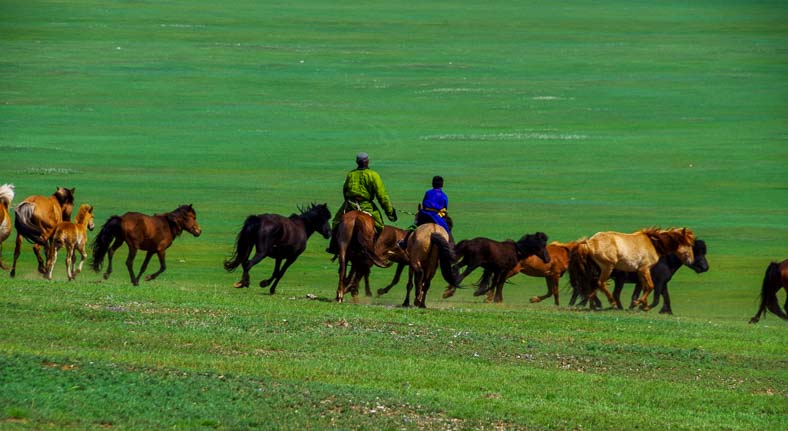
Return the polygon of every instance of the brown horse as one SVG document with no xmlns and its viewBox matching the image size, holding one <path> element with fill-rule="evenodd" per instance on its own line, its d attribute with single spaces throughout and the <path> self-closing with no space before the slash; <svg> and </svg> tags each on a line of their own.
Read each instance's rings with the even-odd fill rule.
<svg viewBox="0 0 788 431">
<path fill-rule="evenodd" d="M 421 308 L 426 308 L 426 296 L 433 278 L 439 265 L 444 280 L 449 283 L 448 289 L 455 289 L 459 287 L 460 278 L 453 246 L 451 245 L 449 235 L 444 228 L 434 223 L 427 223 L 419 226 L 408 238 L 407 251 L 410 266 L 409 275 L 413 280 L 413 284 L 416 288 L 416 295 L 414 299 L 414 305 Z M 403 306 L 408 306 L 411 287 L 409 283 Z"/>
<path fill-rule="evenodd" d="M 788 295 L 784 307 L 785 311 L 781 310 L 777 298 L 777 293 L 782 287 L 788 294 L 788 258 L 779 263 L 775 262 L 771 262 L 767 267 L 762 284 L 760 299 L 760 305 L 756 314 L 750 319 L 749 323 L 757 323 L 762 315 L 765 316 L 767 309 L 779 317 L 788 320 Z"/>
<path fill-rule="evenodd" d="M 547 235 L 542 232 L 537 233 L 524 235 L 519 241 L 508 240 L 501 242 L 481 237 L 460 241 L 455 249 L 460 261 L 458 265 L 466 268 L 460 277 L 460 282 L 477 268 L 481 266 L 484 270 L 479 286 L 473 295 L 477 296 L 483 295 L 493 288 L 495 292 L 494 302 L 502 302 L 502 290 L 507 277 L 522 259 L 535 255 L 545 263 L 549 263 L 551 259 L 547 251 Z M 451 296 L 456 292 L 454 288 L 447 288 L 443 295 L 445 299 Z"/>
<path fill-rule="evenodd" d="M 350 291 L 354 299 L 357 298 L 359 282 L 367 277 L 373 264 L 377 266 L 385 268 L 391 265 L 390 261 L 385 260 L 386 256 L 376 256 L 375 251 L 375 239 L 376 233 L 374 219 L 368 214 L 357 209 L 343 214 L 335 232 L 337 239 L 338 251 L 337 256 L 339 263 L 338 273 L 339 277 L 336 299 L 337 302 L 343 302 L 345 293 Z M 348 264 L 353 268 L 348 274 Z"/>
<path fill-rule="evenodd" d="M 567 270 L 569 265 L 569 259 L 572 251 L 576 246 L 578 242 L 560 243 L 555 241 L 546 246 L 550 260 L 546 264 L 538 255 L 532 255 L 519 261 L 515 267 L 507 274 L 507 279 L 512 277 L 519 273 L 533 277 L 544 277 L 546 282 L 547 290 L 545 295 L 530 297 L 530 303 L 538 303 L 552 296 L 557 307 L 559 304 L 559 285 L 560 279 Z M 487 302 L 493 302 L 494 290 L 489 290 L 487 298 Z"/>
<path fill-rule="evenodd" d="M 160 263 L 160 269 L 156 272 L 147 276 L 144 280 L 149 281 L 154 279 L 166 270 L 165 253 L 175 239 L 185 230 L 197 237 L 202 233 L 196 218 L 196 212 L 191 205 L 182 205 L 173 211 L 151 216 L 136 212 L 128 212 L 120 216 L 112 216 L 105 223 L 93 242 L 92 247 L 93 251 L 90 263 L 91 268 L 96 272 L 100 271 L 105 255 L 108 259 L 108 267 L 103 276 L 107 280 L 112 272 L 112 258 L 117 249 L 125 242 L 129 249 L 126 265 L 133 285 L 138 286 L 139 280 L 146 269 L 151 257 L 156 253 Z M 143 250 L 147 252 L 138 274 L 134 275 L 133 264 L 138 250 Z"/>
<path fill-rule="evenodd" d="M 49 197 L 35 195 L 27 198 L 15 208 L 15 225 L 17 232 L 13 262 L 10 276 L 14 277 L 16 273 L 16 264 L 21 251 L 22 242 L 23 238 L 34 243 L 33 249 L 38 261 L 38 270 L 41 274 L 45 274 L 45 263 L 40 253 L 40 249 L 48 247 L 48 240 L 58 223 L 70 220 L 73 207 L 75 188 L 69 189 L 58 187 L 55 193 Z"/>
<path fill-rule="evenodd" d="M 629 272 L 637 272 L 644 294 L 634 303 L 644 310 L 649 310 L 648 297 L 654 287 L 650 272 L 651 267 L 657 263 L 660 257 L 674 252 L 684 264 L 691 265 L 694 259 L 692 247 L 695 241 L 695 235 L 691 230 L 684 228 L 670 229 L 646 228 L 630 234 L 615 232 L 600 232 L 586 240 L 580 241 L 571 257 L 569 266 L 570 282 L 574 288 L 579 289 L 580 293 L 590 298 L 595 296 L 597 289 L 601 289 L 606 295 L 611 305 L 617 307 L 617 302 L 605 284 L 614 269 Z"/>
<path fill-rule="evenodd" d="M 46 278 L 51 280 L 59 249 L 66 246 L 66 265 L 68 280 L 74 280 L 77 274 L 81 273 L 86 256 L 87 230 L 94 230 L 94 223 L 93 206 L 86 204 L 82 204 L 79 209 L 74 223 L 66 221 L 59 223 L 55 229 L 49 240 L 49 247 L 47 251 L 47 271 Z M 79 251 L 81 258 L 78 268 L 75 269 L 75 263 L 74 254 L 75 250 Z"/>
<path fill-rule="evenodd" d="M 14 186 L 11 184 L 5 184 L 0 187 L 0 267 L 4 270 L 10 269 L 2 263 L 2 244 L 10 235 L 12 227 L 11 226 L 11 220 L 9 212 L 14 196 Z"/>
<path fill-rule="evenodd" d="M 406 250 L 405 250 L 398 245 L 399 241 L 403 240 L 409 231 L 391 226 L 385 226 L 375 243 L 374 254 L 397 264 L 394 277 L 386 287 L 377 290 L 378 296 L 383 295 L 389 292 L 391 288 L 397 284 L 405 267 L 409 265 L 409 258 Z M 368 279 L 365 279 L 367 295 L 371 295 L 368 285 Z M 408 277 L 408 284 L 412 286 L 412 278 Z"/>
<path fill-rule="evenodd" d="M 330 227 L 329 222 L 331 214 L 326 204 L 317 205 L 313 204 L 308 207 L 300 210 L 300 214 L 293 214 L 288 217 L 275 214 L 249 215 L 237 236 L 233 255 L 224 262 L 224 268 L 229 272 L 234 271 L 238 266 L 242 266 L 243 270 L 241 280 L 235 283 L 233 287 L 240 288 L 249 286 L 249 272 L 252 267 L 269 256 L 275 259 L 274 269 L 270 278 L 263 280 L 259 283 L 260 287 L 271 286 L 269 290 L 270 294 L 275 294 L 276 286 L 287 270 L 305 250 L 308 239 L 314 232 L 318 232 L 325 238 L 330 238 Z M 252 249 L 256 249 L 256 253 L 250 258 Z"/>
</svg>

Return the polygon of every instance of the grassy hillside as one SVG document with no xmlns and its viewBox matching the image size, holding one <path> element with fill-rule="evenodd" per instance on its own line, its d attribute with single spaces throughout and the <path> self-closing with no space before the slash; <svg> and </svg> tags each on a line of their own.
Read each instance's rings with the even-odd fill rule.
<svg viewBox="0 0 788 431">
<path fill-rule="evenodd" d="M 25 244 L 15 279 L 0 276 L 0 429 L 298 428 L 486 429 L 780 429 L 787 428 L 785 323 L 771 315 L 755 327 L 748 324 L 767 262 L 788 258 L 788 192 L 786 11 L 780 2 L 527 2 L 420 2 L 299 2 L 295 4 L 240 1 L 224 5 L 202 2 L 4 2 L 0 4 L 0 183 L 16 184 L 17 202 L 32 194 L 51 194 L 57 186 L 77 187 L 76 202 L 94 204 L 99 226 L 110 216 L 128 211 L 163 212 L 193 202 L 203 229 L 202 237 L 182 236 L 168 252 L 168 270 L 157 280 L 132 289 L 124 270 L 125 250 L 118 253 L 115 272 L 108 282 L 87 271 L 68 284 L 61 262 L 51 283 L 38 277 L 29 245 Z M 650 226 L 688 226 L 708 242 L 710 271 L 702 276 L 682 269 L 671 282 L 674 317 L 648 313 L 579 311 L 550 303 L 530 304 L 527 299 L 545 289 L 543 280 L 518 276 L 505 288 L 503 305 L 484 305 L 467 290 L 446 301 L 432 291 L 426 311 L 399 309 L 402 287 L 381 298 L 363 298 L 360 305 L 333 305 L 337 269 L 324 252 L 326 240 L 315 237 L 271 298 L 260 289 L 232 290 L 239 274 L 227 274 L 221 266 L 246 215 L 267 212 L 289 214 L 308 202 L 327 202 L 333 211 L 341 201 L 341 185 L 357 151 L 367 151 L 400 213 L 399 227 L 405 227 L 434 174 L 444 175 L 457 239 L 481 236 L 502 239 L 542 230 L 553 240 L 567 241 L 605 230 L 628 231 Z M 270 273 L 272 264 L 266 260 L 252 270 L 253 283 Z M 380 288 L 393 273 L 376 269 L 372 285 Z M 3 262 L 12 261 L 13 239 L 3 243 Z"/>
</svg>

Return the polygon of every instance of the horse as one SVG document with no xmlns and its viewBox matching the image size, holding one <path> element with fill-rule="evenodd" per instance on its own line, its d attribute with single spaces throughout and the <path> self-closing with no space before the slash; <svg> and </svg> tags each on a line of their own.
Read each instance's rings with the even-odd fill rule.
<svg viewBox="0 0 788 431">
<path fill-rule="evenodd" d="M 338 251 L 337 256 L 339 266 L 338 273 L 339 278 L 336 297 L 336 301 L 340 303 L 344 301 L 344 296 L 349 290 L 355 300 L 358 293 L 358 283 L 367 277 L 373 264 L 383 268 L 389 267 L 392 263 L 384 257 L 375 254 L 375 243 L 376 231 L 373 217 L 363 211 L 353 210 L 342 214 L 340 221 L 335 230 Z M 348 273 L 348 263 L 353 269 Z"/>
<path fill-rule="evenodd" d="M 108 279 L 112 272 L 112 258 L 117 249 L 125 242 L 129 249 L 126 265 L 133 285 L 138 287 L 140 278 L 145 271 L 150 260 L 155 253 L 159 258 L 160 267 L 158 271 L 145 277 L 145 281 L 151 281 L 165 271 L 166 267 L 165 257 L 166 249 L 170 247 L 174 240 L 185 230 L 195 237 L 199 237 L 202 231 L 197 221 L 196 214 L 194 207 L 190 204 L 180 206 L 173 211 L 151 216 L 137 212 L 128 212 L 120 216 L 116 215 L 111 216 L 104 224 L 92 244 L 92 256 L 89 264 L 94 272 L 100 272 L 105 255 L 108 259 L 108 267 L 102 278 Z M 138 250 L 143 250 L 147 252 L 138 274 L 134 276 L 133 263 Z"/>
<path fill-rule="evenodd" d="M 412 285 L 416 287 L 416 294 L 414 300 L 414 305 L 420 308 L 426 308 L 426 296 L 438 266 L 440 266 L 442 276 L 452 290 L 459 287 L 460 281 L 459 271 L 455 254 L 447 231 L 439 225 L 434 223 L 426 223 L 421 225 L 409 236 L 407 246 L 407 254 L 409 258 L 409 276 L 414 281 L 408 285 L 403 306 L 408 307 Z"/>
<path fill-rule="evenodd" d="M 533 277 L 544 277 L 546 282 L 547 290 L 545 295 L 530 297 L 530 303 L 538 303 L 552 296 L 557 307 L 559 304 L 559 285 L 560 279 L 567 270 L 569 263 L 569 257 L 577 242 L 561 243 L 554 241 L 545 247 L 550 258 L 547 264 L 538 255 L 532 255 L 520 260 L 509 272 L 506 278 L 508 279 L 519 273 Z M 494 291 L 490 290 L 487 297 L 487 302 L 492 302 Z"/>
<path fill-rule="evenodd" d="M 375 242 L 374 249 L 375 256 L 384 256 L 390 261 L 397 264 L 395 274 L 390 283 L 386 286 L 377 290 L 378 297 L 388 293 L 392 287 L 396 285 L 399 281 L 404 268 L 409 265 L 409 257 L 406 250 L 402 248 L 397 244 L 406 237 L 408 230 L 398 228 L 391 226 L 385 226 Z M 367 296 L 371 295 L 369 289 L 368 278 L 365 278 L 365 284 Z M 408 284 L 412 287 L 412 278 L 408 277 Z"/>
<path fill-rule="evenodd" d="M 249 287 L 249 272 L 252 267 L 269 256 L 275 260 L 275 265 L 271 277 L 260 281 L 259 286 L 263 288 L 270 285 L 269 291 L 271 295 L 275 294 L 277 285 L 287 270 L 305 250 L 308 239 L 314 232 L 318 232 L 327 240 L 330 236 L 330 228 L 329 221 L 331 214 L 326 204 L 312 204 L 305 208 L 299 208 L 300 214 L 293 214 L 288 217 L 276 214 L 249 215 L 246 219 L 236 238 L 234 251 L 231 257 L 224 261 L 224 268 L 229 272 L 234 271 L 238 266 L 242 266 L 243 272 L 241 280 L 233 284 L 235 288 Z M 253 248 L 257 249 L 256 253 L 249 259 Z"/>
<path fill-rule="evenodd" d="M 595 297 L 596 290 L 601 289 L 606 295 L 611 305 L 616 308 L 618 303 L 605 285 L 614 269 L 629 272 L 637 272 L 639 280 L 644 289 L 641 297 L 635 301 L 635 305 L 646 311 L 650 308 L 647 301 L 649 295 L 654 288 L 650 270 L 658 261 L 661 256 L 675 253 L 684 264 L 691 265 L 694 260 L 692 247 L 695 241 L 695 234 L 687 228 L 662 229 L 656 228 L 645 228 L 630 234 L 615 232 L 600 232 L 586 240 L 580 241 L 571 257 L 569 267 L 570 283 L 585 296 Z"/>
<path fill-rule="evenodd" d="M 460 282 L 478 267 L 482 267 L 485 270 L 474 296 L 481 296 L 491 289 L 495 290 L 494 302 L 503 302 L 502 289 L 508 275 L 522 259 L 535 255 L 545 263 L 549 263 L 551 258 L 547 250 L 547 235 L 542 232 L 537 232 L 533 234 L 526 234 L 517 241 L 507 240 L 500 242 L 487 238 L 481 237 L 460 241 L 455 248 L 456 254 L 460 260 L 457 266 L 466 268 L 460 276 Z M 456 289 L 448 287 L 443 294 L 444 298 L 452 296 Z"/>
<path fill-rule="evenodd" d="M 57 258 L 58 250 L 64 246 L 66 247 L 66 265 L 68 280 L 74 280 L 77 274 L 81 272 L 87 255 L 85 248 L 87 241 L 87 230 L 93 231 L 94 227 L 94 223 L 93 206 L 86 204 L 80 206 L 74 223 L 66 221 L 59 223 L 49 239 L 49 247 L 47 251 L 47 271 L 46 278 L 51 280 L 53 271 Z M 75 265 L 74 254 L 75 250 L 79 251 L 81 257 L 79 265 L 75 271 Z"/>
<path fill-rule="evenodd" d="M 660 302 L 660 296 L 665 300 L 659 314 L 673 314 L 668 289 L 668 283 L 676 272 L 683 266 L 687 266 L 699 274 L 709 271 L 709 265 L 706 259 L 707 249 L 706 242 L 697 238 L 692 247 L 694 258 L 692 263 L 687 265 L 674 253 L 660 257 L 659 261 L 650 270 L 651 277 L 654 284 L 654 298 L 649 308 L 656 308 Z M 640 296 L 642 287 L 638 282 L 638 278 L 636 273 L 613 270 L 611 276 L 615 284 L 613 295 L 618 303 L 618 308 L 621 309 L 620 293 L 625 283 L 636 283 L 632 296 L 630 308 L 634 308 L 636 299 Z"/>
<path fill-rule="evenodd" d="M 21 251 L 23 237 L 33 243 L 33 250 L 38 262 L 38 272 L 45 275 L 45 263 L 40 253 L 40 249 L 48 247 L 48 240 L 58 223 L 70 220 L 73 207 L 75 188 L 70 189 L 58 187 L 55 193 L 49 197 L 35 195 L 27 198 L 15 208 L 15 225 L 17 232 L 14 255 L 10 276 L 15 278 L 17 261 Z"/>
<path fill-rule="evenodd" d="M 10 269 L 2 262 L 2 243 L 10 236 L 11 230 L 11 220 L 9 212 L 14 196 L 14 186 L 11 184 L 5 184 L 0 187 L 0 268 L 6 270 Z"/>
<path fill-rule="evenodd" d="M 785 311 L 781 310 L 777 298 L 777 293 L 782 287 L 788 294 L 788 258 L 779 263 L 775 262 L 771 262 L 767 267 L 762 284 L 759 309 L 755 315 L 750 319 L 749 324 L 757 323 L 762 315 L 765 316 L 767 309 L 779 317 L 788 320 L 788 295 L 784 307 Z"/>
</svg>

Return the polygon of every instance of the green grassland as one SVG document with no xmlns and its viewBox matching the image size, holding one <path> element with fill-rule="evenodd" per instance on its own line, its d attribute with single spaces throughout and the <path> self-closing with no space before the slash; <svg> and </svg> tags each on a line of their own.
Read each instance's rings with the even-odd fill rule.
<svg viewBox="0 0 788 431">
<path fill-rule="evenodd" d="M 773 316 L 749 326 L 766 264 L 788 257 L 788 79 L 788 8 L 776 1 L 356 2 L 266 2 L 0 1 L 0 183 L 15 183 L 18 203 L 28 195 L 52 193 L 56 186 L 77 187 L 76 204 L 93 203 L 99 226 L 110 216 L 128 211 L 163 212 L 192 202 L 204 235 L 179 237 L 168 252 L 168 269 L 158 280 L 133 288 L 124 270 L 125 250 L 116 256 L 116 271 L 109 280 L 87 271 L 68 284 L 61 260 L 50 283 L 40 278 L 26 243 L 14 279 L 0 273 L 0 429 L 736 429 L 788 429 L 788 340 L 786 323 Z M 518 276 L 504 289 L 504 304 L 484 304 L 467 289 L 444 301 L 437 281 L 424 311 L 398 308 L 404 289 L 353 304 L 335 304 L 336 268 L 324 251 L 328 241 L 316 236 L 271 297 L 262 288 L 232 289 L 239 275 L 225 272 L 221 266 L 246 215 L 267 212 L 289 214 L 311 202 L 340 205 L 342 181 L 357 151 L 367 151 L 401 215 L 395 225 L 405 228 L 433 175 L 444 175 L 457 239 L 479 236 L 502 239 L 544 230 L 552 240 L 569 241 L 604 230 L 631 231 L 648 226 L 687 226 L 708 242 L 710 271 L 699 276 L 684 268 L 671 281 L 674 316 L 624 311 L 590 312 L 567 307 L 568 291 L 562 290 L 562 307 L 527 300 L 545 289 L 543 280 Z M 386 283 L 394 271 L 375 269 L 370 280 L 376 289 Z M 252 269 L 253 281 L 268 277 L 271 261 Z M 13 240 L 3 243 L 2 261 L 11 263 Z"/>
</svg>

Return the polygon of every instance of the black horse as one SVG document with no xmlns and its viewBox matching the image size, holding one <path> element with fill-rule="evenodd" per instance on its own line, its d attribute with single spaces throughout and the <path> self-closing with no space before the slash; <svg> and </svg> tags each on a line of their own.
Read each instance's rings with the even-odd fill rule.
<svg viewBox="0 0 788 431">
<path fill-rule="evenodd" d="M 232 272 L 239 266 L 243 267 L 242 279 L 234 284 L 235 288 L 249 287 L 249 270 L 264 258 L 269 256 L 275 259 L 275 267 L 270 278 L 260 281 L 260 287 L 271 285 L 269 293 L 274 294 L 278 283 L 289 267 L 306 248 L 308 238 L 315 232 L 319 232 L 324 238 L 329 239 L 331 232 L 329 222 L 331 214 L 326 204 L 316 205 L 312 204 L 305 209 L 299 208 L 300 214 L 293 214 L 289 217 L 273 214 L 249 215 L 245 221 L 243 226 L 237 236 L 233 255 L 224 262 L 224 267 L 228 272 Z M 252 248 L 256 248 L 256 254 L 250 259 Z"/>
<path fill-rule="evenodd" d="M 661 295 L 664 300 L 664 304 L 659 313 L 672 314 L 672 311 L 668 288 L 668 283 L 674 275 L 684 264 L 676 254 L 673 253 L 660 257 L 659 261 L 652 267 L 650 271 L 654 286 L 654 297 L 650 308 L 658 307 Z M 638 273 L 614 270 L 611 275 L 615 285 L 613 295 L 617 303 L 617 308 L 622 309 L 620 295 L 625 283 L 632 283 L 636 284 L 632 297 L 632 303 L 640 297 L 641 287 L 638 283 Z M 707 272 L 710 268 L 706 259 L 707 248 L 706 244 L 702 239 L 697 239 L 693 246 L 694 259 L 691 265 L 686 265 L 697 273 Z M 575 291 L 569 305 L 574 305 L 578 295 Z M 587 302 L 586 298 L 578 304 L 583 307 Z M 634 304 L 629 306 L 634 309 Z M 599 307 L 598 302 L 594 306 Z"/>
<path fill-rule="evenodd" d="M 762 315 L 765 316 L 767 309 L 782 319 L 788 320 L 788 295 L 784 307 L 785 311 L 781 310 L 777 298 L 777 292 L 782 288 L 788 292 L 788 258 L 779 263 L 775 262 L 771 262 L 767 267 L 762 284 L 759 309 L 753 318 L 748 323 L 757 323 Z"/>
</svg>

